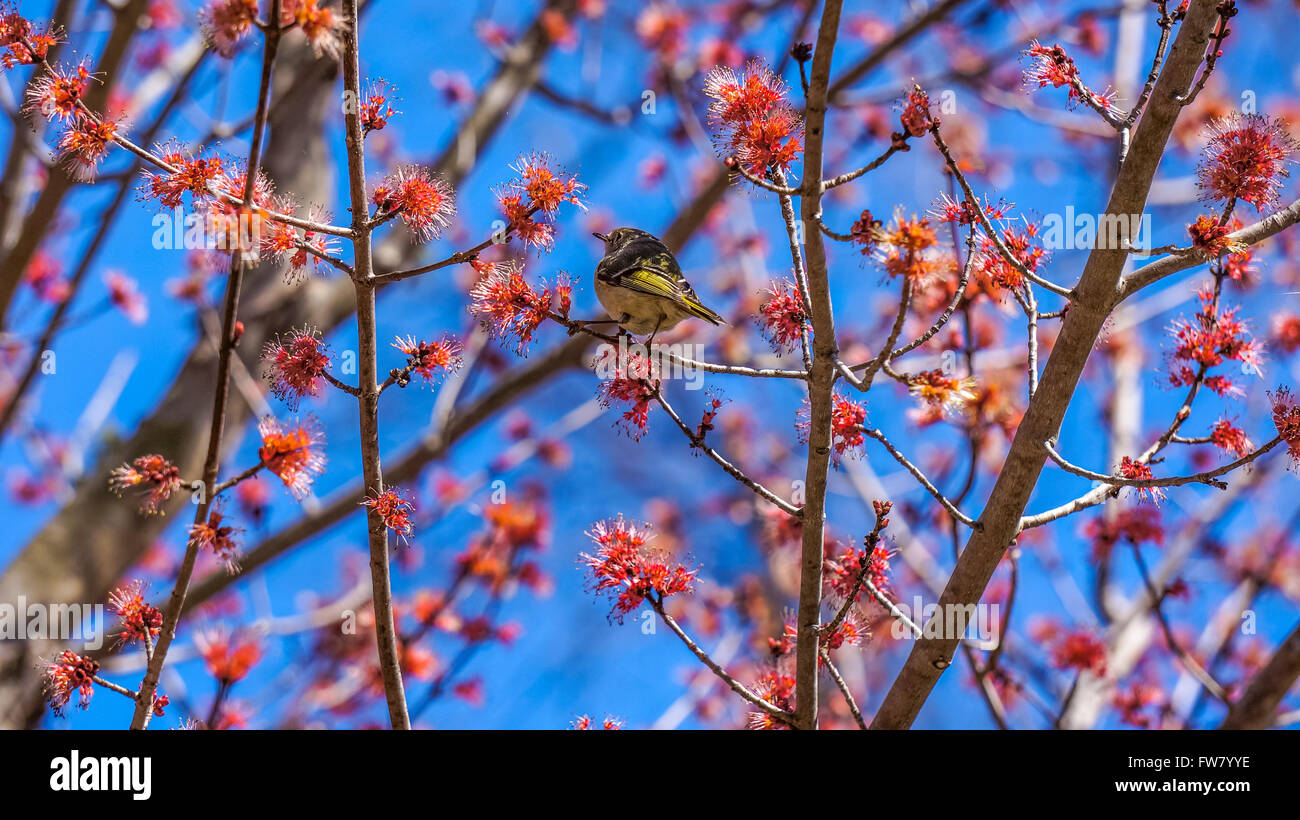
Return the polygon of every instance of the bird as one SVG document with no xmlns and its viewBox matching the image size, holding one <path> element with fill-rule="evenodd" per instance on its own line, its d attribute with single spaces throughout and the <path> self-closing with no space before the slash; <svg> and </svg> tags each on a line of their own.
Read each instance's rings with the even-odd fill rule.
<svg viewBox="0 0 1300 820">
<path fill-rule="evenodd" d="M 727 324 L 722 316 L 702 303 L 686 279 L 676 258 L 662 240 L 648 232 L 630 227 L 619 227 L 606 234 L 593 231 L 593 236 L 605 242 L 605 255 L 595 269 L 595 294 L 613 322 L 629 333 L 638 336 L 648 334 L 647 346 L 658 332 L 671 330 L 686 318 L 695 317 L 716 325 Z"/>
</svg>

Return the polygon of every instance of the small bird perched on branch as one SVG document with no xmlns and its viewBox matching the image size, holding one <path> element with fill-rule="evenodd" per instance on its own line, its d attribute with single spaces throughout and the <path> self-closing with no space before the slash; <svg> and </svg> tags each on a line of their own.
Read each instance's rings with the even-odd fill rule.
<svg viewBox="0 0 1300 820">
<path fill-rule="evenodd" d="M 647 346 L 658 332 L 670 330 L 687 317 L 700 318 L 714 325 L 725 324 L 725 320 L 717 313 L 703 304 L 685 278 L 674 255 L 658 237 L 639 229 L 624 227 L 612 230 L 608 235 L 597 232 L 592 234 L 605 242 L 605 255 L 595 270 L 595 294 L 614 322 L 630 333 L 638 335 L 650 334 Z"/>
</svg>

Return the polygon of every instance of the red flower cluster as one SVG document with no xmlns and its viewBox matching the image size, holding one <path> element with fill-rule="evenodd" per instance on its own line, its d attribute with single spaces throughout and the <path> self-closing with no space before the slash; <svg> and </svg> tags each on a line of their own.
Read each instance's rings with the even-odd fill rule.
<svg viewBox="0 0 1300 820">
<path fill-rule="evenodd" d="M 45 118 L 66 125 L 58 141 L 59 158 L 72 177 L 80 181 L 93 181 L 97 167 L 107 154 L 109 146 L 117 138 L 118 126 L 116 122 L 95 116 L 86 111 L 82 102 L 91 75 L 84 62 L 74 67 L 52 67 L 40 70 L 29 84 L 24 110 L 38 113 Z M 4 37 L 5 23 L 0 21 L 0 38 Z M 12 43 L 9 54 L 14 54 Z"/>
<path fill-rule="evenodd" d="M 279 24 L 283 29 L 292 26 L 303 33 L 318 57 L 327 55 L 336 60 L 340 55 L 346 23 L 333 8 L 321 5 L 320 0 L 283 0 Z M 234 55 L 240 42 L 252 29 L 258 18 L 258 0 L 211 0 L 199 12 L 201 24 L 220 56 L 229 57 Z"/>
<path fill-rule="evenodd" d="M 646 432 L 651 404 L 660 383 L 657 362 L 634 351 L 628 352 L 625 360 L 621 359 L 619 351 L 612 348 L 604 348 L 603 357 L 597 360 L 595 365 L 598 370 L 608 370 L 611 375 L 597 388 L 601 404 L 607 408 L 616 403 L 628 403 L 632 406 L 624 412 L 616 423 L 633 439 L 638 439 Z"/>
<path fill-rule="evenodd" d="M 867 549 L 859 550 L 851 547 L 847 548 L 835 559 L 826 558 L 824 562 L 824 571 L 828 588 L 842 599 L 847 599 L 853 591 L 865 560 L 867 567 L 865 579 L 878 591 L 885 592 L 890 588 L 890 560 L 895 553 L 878 542 L 873 545 L 869 543 Z"/>
<path fill-rule="evenodd" d="M 1298 146 L 1281 120 L 1270 120 L 1260 115 L 1235 113 L 1212 122 L 1208 128 L 1208 142 L 1197 170 L 1198 185 L 1205 200 L 1224 201 L 1240 200 L 1251 203 L 1259 210 L 1275 203 L 1282 185 L 1281 180 L 1289 174 L 1287 166 Z"/>
<path fill-rule="evenodd" d="M 143 597 L 144 583 L 138 580 L 112 591 L 109 597 L 110 608 L 118 615 L 122 628 L 118 643 L 127 644 L 137 640 L 144 641 L 146 637 L 150 640 L 156 639 L 162 626 L 163 616 L 161 610 L 149 604 Z"/>
<path fill-rule="evenodd" d="M 1032 65 L 1024 72 L 1025 82 L 1032 88 L 1042 88 L 1050 85 L 1055 88 L 1066 87 L 1068 91 L 1069 108 L 1082 102 L 1110 112 L 1115 112 L 1115 98 L 1112 92 L 1099 94 L 1091 90 L 1082 82 L 1076 64 L 1060 45 L 1043 46 L 1035 39 L 1024 54 L 1032 59 Z"/>
<path fill-rule="evenodd" d="M 531 549 L 540 550 L 546 546 L 550 539 L 549 516 L 543 502 L 529 498 L 488 505 L 482 512 L 488 529 L 471 539 L 466 549 L 455 558 L 459 570 L 494 592 L 500 591 L 514 578 L 535 591 L 543 591 L 550 587 L 550 579 L 535 561 L 518 562 L 517 557 L 521 550 Z"/>
<path fill-rule="evenodd" d="M 1300 468 L 1300 408 L 1289 388 L 1281 387 L 1274 393 L 1268 394 L 1272 407 L 1272 418 L 1278 434 L 1286 444 L 1294 467 Z"/>
<path fill-rule="evenodd" d="M 1135 680 L 1127 689 L 1117 689 L 1112 698 L 1112 704 L 1119 712 L 1120 721 L 1124 724 L 1144 729 L 1152 728 L 1153 716 L 1143 713 L 1147 707 L 1161 705 L 1165 699 L 1163 691 L 1157 687 Z"/>
<path fill-rule="evenodd" d="M 61 39 L 50 30 L 37 30 L 33 23 L 19 15 L 11 4 L 7 2 L 0 6 L 0 64 L 6 69 L 10 69 L 17 65 L 29 65 L 46 58 L 49 49 Z"/>
<path fill-rule="evenodd" d="M 367 133 L 384 129 L 392 117 L 400 112 L 392 107 L 390 100 L 396 100 L 395 93 L 396 89 L 385 80 L 379 79 L 368 84 L 364 92 L 364 97 L 359 110 L 359 114 L 363 130 Z"/>
<path fill-rule="evenodd" d="M 421 376 L 426 382 L 431 384 L 444 375 L 455 371 L 460 365 L 460 345 L 455 339 L 448 337 L 436 342 L 417 341 L 412 335 L 404 339 L 399 336 L 392 346 L 408 356 L 407 370 Z"/>
<path fill-rule="evenodd" d="M 874 252 L 878 243 L 884 235 L 881 229 L 883 224 L 881 220 L 874 218 L 870 210 L 863 210 L 858 219 L 850 228 L 850 235 L 854 244 L 861 246 L 861 253 L 865 256 Z"/>
<path fill-rule="evenodd" d="M 209 673 L 221 683 L 228 685 L 238 682 L 246 676 L 262 657 L 262 650 L 256 638 L 249 635 L 234 635 L 223 629 L 216 629 L 196 634 L 194 640 L 196 648 L 206 664 Z"/>
<path fill-rule="evenodd" d="M 325 464 L 324 437 L 316 420 L 310 417 L 293 422 L 282 422 L 271 416 L 267 416 L 260 421 L 259 428 L 262 444 L 258 451 L 259 457 L 268 471 L 279 477 L 294 497 L 301 500 L 309 493 L 316 476 L 323 472 Z"/>
<path fill-rule="evenodd" d="M 23 282 L 31 287 L 37 297 L 49 303 L 57 304 L 67 298 L 71 290 L 68 280 L 63 276 L 60 262 L 50 253 L 42 249 L 37 249 L 23 274 Z"/>
<path fill-rule="evenodd" d="M 1023 277 L 1019 271 L 1007 261 L 989 236 L 981 234 L 977 260 L 976 275 L 996 287 L 1015 291 L 1023 286 Z M 1012 226 L 1002 228 L 1000 234 L 1003 244 L 1014 258 L 1031 272 L 1037 273 L 1040 266 L 1047 260 L 1048 254 L 1038 239 L 1039 226 L 1035 223 L 1026 223 L 1023 229 Z"/>
<path fill-rule="evenodd" d="M 1080 671 L 1088 671 L 1097 676 L 1105 676 L 1107 666 L 1107 654 L 1105 644 L 1086 631 L 1076 630 L 1061 636 L 1051 651 L 1051 663 L 1059 669 L 1074 669 Z"/>
<path fill-rule="evenodd" d="M 645 599 L 663 598 L 691 590 L 698 573 L 680 564 L 674 563 L 646 548 L 649 538 L 648 525 L 638 528 L 620 515 L 616 520 L 597 522 L 587 534 L 598 547 L 594 554 L 580 553 L 580 563 L 585 565 L 594 592 L 607 594 L 616 599 L 610 617 L 621 622 L 624 615 L 637 609 Z"/>
<path fill-rule="evenodd" d="M 584 714 L 576 717 L 571 723 L 571 728 L 575 730 L 591 730 L 593 727 L 593 721 L 589 716 Z M 600 727 L 602 730 L 621 730 L 624 724 L 623 720 L 610 716 L 606 716 Z"/>
<path fill-rule="evenodd" d="M 938 124 L 938 120 L 933 117 L 930 110 L 930 103 L 927 93 L 919 87 L 915 87 L 906 96 L 903 110 L 900 116 L 900 124 L 906 137 L 922 137 L 932 128 Z"/>
<path fill-rule="evenodd" d="M 847 398 L 837 391 L 832 398 L 832 445 L 836 458 L 851 450 L 859 451 L 865 439 L 863 428 L 866 422 L 866 406 Z M 810 406 L 806 398 L 799 411 L 796 423 L 796 429 L 801 442 L 807 442 L 810 425 Z"/>
<path fill-rule="evenodd" d="M 573 289 L 565 277 L 558 277 L 553 289 L 545 287 L 539 292 L 529 285 L 523 274 L 522 266 L 512 263 L 492 265 L 469 291 L 471 302 L 469 310 L 490 334 L 499 338 L 515 337 L 517 354 L 524 357 L 535 331 L 548 317 L 548 313 L 553 311 L 567 319 Z"/>
<path fill-rule="evenodd" d="M 655 2 L 645 4 L 636 20 L 635 30 L 642 43 L 654 52 L 660 61 L 669 65 L 677 59 L 685 45 L 690 24 L 690 20 L 684 11 L 673 4 Z"/>
<path fill-rule="evenodd" d="M 1272 340 L 1279 348 L 1287 353 L 1293 353 L 1300 348 L 1300 315 L 1290 313 L 1277 315 L 1274 319 L 1273 325 Z"/>
<path fill-rule="evenodd" d="M 287 337 L 279 337 L 267 342 L 261 357 L 269 366 L 265 375 L 271 386 L 272 392 L 292 410 L 296 410 L 302 397 L 319 395 L 326 372 L 330 365 L 329 350 L 314 329 L 303 328 L 289 332 Z"/>
<path fill-rule="evenodd" d="M 62 134 L 58 143 L 61 160 L 71 176 L 78 181 L 88 182 L 94 179 L 98 165 L 108 153 L 108 148 L 116 137 L 118 126 L 115 122 L 92 120 L 84 117 L 74 121 Z"/>
<path fill-rule="evenodd" d="M 258 526 L 265 517 L 269 506 L 269 493 L 268 484 L 257 477 L 237 483 L 234 491 L 237 504 L 242 515 L 253 521 L 254 525 Z"/>
<path fill-rule="evenodd" d="M 454 695 L 475 708 L 481 708 L 485 703 L 485 696 L 482 678 L 477 676 L 455 684 L 451 689 Z"/>
<path fill-rule="evenodd" d="M 1091 554 L 1095 562 L 1109 555 L 1115 544 L 1122 540 L 1138 546 L 1147 542 L 1157 545 L 1163 545 L 1165 534 L 1158 509 L 1150 506 L 1131 506 L 1120 510 L 1112 518 L 1102 514 L 1088 521 L 1082 532 L 1092 541 Z"/>
<path fill-rule="evenodd" d="M 282 8 L 282 26 L 297 25 L 313 48 L 317 57 L 327 56 L 334 60 L 338 60 L 341 52 L 343 35 L 347 27 L 346 21 L 331 6 L 322 4 L 320 0 L 284 0 Z"/>
<path fill-rule="evenodd" d="M 387 528 L 397 534 L 400 543 L 405 543 L 413 533 L 412 514 L 414 510 L 412 502 L 398 491 L 390 488 L 375 496 L 365 498 L 361 504 L 374 513 L 382 520 Z"/>
<path fill-rule="evenodd" d="M 33 79 L 27 93 L 26 110 L 35 112 L 47 119 L 61 121 L 75 121 L 81 118 L 80 104 L 86 90 L 90 73 L 83 62 L 74 68 L 57 66 Z"/>
<path fill-rule="evenodd" d="M 796 686 L 794 677 L 775 669 L 764 671 L 755 684 L 754 693 L 768 703 L 780 709 L 793 712 L 795 703 L 794 699 Z M 788 729 L 788 725 L 765 711 L 751 711 L 748 716 L 749 728 L 757 730 L 769 730 Z"/>
<path fill-rule="evenodd" d="M 189 529 L 189 543 L 199 549 L 207 549 L 224 561 L 229 571 L 234 572 L 237 568 L 236 559 L 238 555 L 238 545 L 235 537 L 244 530 L 240 528 L 224 523 L 224 513 L 215 507 L 210 510 L 208 520 L 194 525 Z"/>
<path fill-rule="evenodd" d="M 706 75 L 704 92 L 711 100 L 708 115 L 719 149 L 728 156 L 734 156 L 745 170 L 755 177 L 765 177 L 769 169 L 787 170 L 802 151 L 803 122 L 789 102 L 787 86 L 762 62 L 754 59 L 739 73 L 726 66 L 715 67 Z"/>
<path fill-rule="evenodd" d="M 1146 480 L 1154 478 L 1152 471 L 1148 465 L 1134 460 L 1128 456 L 1124 456 L 1119 467 L 1118 475 L 1123 478 L 1131 480 Z M 1139 498 L 1148 498 L 1156 503 L 1165 498 L 1165 492 L 1159 487 L 1138 487 Z"/>
<path fill-rule="evenodd" d="M 45 694 L 54 713 L 59 716 L 63 716 L 65 707 L 75 692 L 79 694 L 79 706 L 82 710 L 87 708 L 94 693 L 94 679 L 99 669 L 98 662 L 90 658 L 81 656 L 70 650 L 64 650 L 54 661 L 47 665 L 45 672 L 46 685 Z"/>
<path fill-rule="evenodd" d="M 192 197 L 196 208 L 212 200 L 216 190 L 231 184 L 225 181 L 227 174 L 226 163 L 220 156 L 198 157 L 191 151 L 173 142 L 156 144 L 154 153 L 175 171 L 156 173 L 148 170 L 143 173 L 144 180 L 139 188 L 142 198 L 156 201 L 165 208 L 172 209 L 182 205 L 184 193 L 189 193 Z M 242 189 L 238 195 L 242 198 Z"/>
<path fill-rule="evenodd" d="M 180 469 L 159 455 L 147 455 L 138 458 L 113 470 L 110 475 L 110 489 L 119 496 L 128 489 L 137 488 L 141 491 L 140 512 L 149 515 L 162 513 L 162 506 L 181 485 Z"/>
<path fill-rule="evenodd" d="M 372 200 L 378 210 L 378 216 L 396 213 L 419 242 L 428 241 L 437 238 L 455 213 L 454 192 L 445 180 L 433 176 L 424 168 L 412 165 L 400 167 L 386 178 L 372 193 Z"/>
<path fill-rule="evenodd" d="M 1243 457 L 1254 449 L 1254 445 L 1243 430 L 1235 426 L 1225 418 L 1215 423 L 1209 437 L 1212 444 L 1226 452 L 1234 454 L 1238 458 Z"/>
<path fill-rule="evenodd" d="M 947 413 L 961 412 L 977 399 L 975 391 L 975 379 L 971 377 L 961 378 L 946 376 L 942 370 L 936 369 L 914 374 L 908 378 L 909 392 L 920 399 L 926 406 L 938 408 Z"/>
<path fill-rule="evenodd" d="M 1171 325 L 1170 332 L 1176 344 L 1169 353 L 1169 381 L 1172 386 L 1190 386 L 1208 370 L 1229 360 L 1235 360 L 1258 373 L 1262 362 L 1262 345 L 1250 337 L 1245 323 L 1237 318 L 1237 308 L 1221 309 L 1211 289 L 1207 288 L 1200 292 L 1201 309 L 1190 319 L 1180 318 Z M 1205 385 L 1221 395 L 1242 392 L 1225 376 L 1212 376 L 1204 379 Z"/>
<path fill-rule="evenodd" d="M 716 418 L 721 408 L 726 401 L 718 395 L 714 395 L 707 400 L 703 411 L 700 424 L 696 427 L 695 438 L 691 444 L 692 449 L 702 448 L 707 434 L 714 429 Z"/>
<path fill-rule="evenodd" d="M 551 169 L 551 157 L 540 153 L 532 153 L 521 156 L 511 168 L 518 174 L 518 178 L 513 184 L 514 189 L 525 194 L 532 205 L 549 214 L 553 214 L 566 202 L 585 210 L 585 204 L 578 195 L 588 187 L 579 182 L 575 175 L 569 175 Z"/>
<path fill-rule="evenodd" d="M 937 274 L 949 268 L 949 261 L 937 250 L 938 238 L 928 219 L 924 218 L 903 219 L 901 215 L 896 216 L 888 231 L 876 232 L 881 260 L 884 268 L 891 277 L 902 276 L 911 279 L 916 286 L 927 284 Z"/>
<path fill-rule="evenodd" d="M 1202 214 L 1197 217 L 1196 221 L 1188 226 L 1188 232 L 1192 240 L 1194 247 L 1211 257 L 1216 257 L 1237 250 L 1240 246 L 1229 238 L 1232 229 L 1213 216 Z"/>
<path fill-rule="evenodd" d="M 105 274 L 104 280 L 108 291 L 109 302 L 123 314 L 127 320 L 136 325 L 144 324 L 148 317 L 148 308 L 144 297 L 140 292 L 135 280 L 119 271 L 110 271 Z"/>
<path fill-rule="evenodd" d="M 981 224 L 978 213 L 973 203 L 967 199 L 957 200 L 944 193 L 939 198 L 929 212 L 938 221 L 966 226 Z M 980 208 L 991 223 L 1005 219 L 1013 205 L 1000 200 L 991 205 L 986 197 Z"/>
<path fill-rule="evenodd" d="M 493 640 L 497 641 L 504 645 L 510 645 L 518 638 L 522 631 L 520 626 L 515 623 L 508 623 L 498 627 L 494 625 L 489 617 L 484 614 L 464 621 L 460 626 L 459 635 L 468 643 L 481 643 Z"/>
<path fill-rule="evenodd" d="M 822 636 L 821 640 L 828 649 L 838 649 L 844 646 L 859 646 L 872 634 L 859 624 L 851 611 L 842 620 L 834 631 Z"/>
<path fill-rule="evenodd" d="M 240 40 L 250 32 L 257 19 L 258 13 L 258 0 L 212 0 L 199 11 L 199 20 L 218 54 L 225 57 L 232 57 Z"/>
<path fill-rule="evenodd" d="M 275 210 L 277 205 L 269 179 L 260 171 L 253 175 L 251 202 L 246 205 L 235 203 L 244 201 L 248 176 L 243 162 L 214 156 L 206 157 L 199 156 L 173 142 L 156 145 L 154 153 L 168 166 L 159 172 L 143 172 L 143 181 L 138 190 L 143 199 L 156 202 L 164 208 L 173 209 L 182 206 L 184 194 L 189 193 L 208 247 L 226 252 L 239 252 L 247 258 L 253 258 L 265 248 L 278 256 L 293 249 L 292 232 L 288 228 L 275 226 L 263 231 L 265 212 Z M 184 230 L 192 229 L 187 218 Z M 305 256 L 297 265 L 305 264 Z"/>
<path fill-rule="evenodd" d="M 838 392 L 832 397 L 832 415 L 831 419 L 832 435 L 832 446 L 837 456 L 843 455 L 847 451 L 860 449 L 864 441 L 863 428 L 866 422 L 866 409 L 864 404 L 850 400 Z M 806 422 L 804 426 L 806 439 Z"/>
<path fill-rule="evenodd" d="M 797 630 L 788 622 L 780 637 L 776 638 L 769 637 L 767 641 L 769 654 L 774 658 L 781 658 L 790 655 L 796 649 L 797 635 Z"/>
<path fill-rule="evenodd" d="M 319 272 L 327 271 L 331 266 L 322 256 L 336 255 L 340 243 L 339 238 L 333 234 L 319 233 L 299 228 L 288 223 L 264 218 L 258 213 L 261 233 L 261 252 L 276 260 L 288 259 L 289 267 L 286 273 L 286 282 L 293 283 L 300 281 L 305 274 L 309 262 Z M 324 206 L 312 205 L 305 216 L 308 221 L 320 224 L 328 224 L 333 216 Z M 274 201 L 274 210 L 280 214 L 295 215 L 296 204 L 289 197 L 276 197 Z"/>
<path fill-rule="evenodd" d="M 895 553 L 894 549 L 890 550 L 877 543 L 871 550 L 867 571 L 866 579 L 879 591 L 884 592 L 888 590 L 890 586 L 889 573 L 891 569 L 890 560 Z"/>
<path fill-rule="evenodd" d="M 792 281 L 772 282 L 766 293 L 766 297 L 759 307 L 758 324 L 762 333 L 776 352 L 788 352 L 800 343 L 803 334 L 809 327 L 809 318 L 806 313 L 796 285 Z"/>
<path fill-rule="evenodd" d="M 528 245 L 547 250 L 554 246 L 554 219 L 560 206 L 566 202 L 586 211 L 586 205 L 579 195 L 588 188 L 577 177 L 551 167 L 552 161 L 548 155 L 539 153 L 522 154 L 512 168 L 518 175 L 514 180 L 495 190 L 498 204 L 508 223 L 507 230 L 516 234 Z M 534 218 L 540 213 L 546 217 L 542 221 Z"/>
</svg>

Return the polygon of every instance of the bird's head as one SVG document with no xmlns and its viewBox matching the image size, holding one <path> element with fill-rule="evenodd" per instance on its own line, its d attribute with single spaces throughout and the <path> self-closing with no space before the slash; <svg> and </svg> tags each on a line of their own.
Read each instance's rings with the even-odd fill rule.
<svg viewBox="0 0 1300 820">
<path fill-rule="evenodd" d="M 639 229 L 626 227 L 612 229 L 608 234 L 593 231 L 593 236 L 604 241 L 606 246 L 605 251 L 607 255 L 618 251 L 635 243 L 644 242 L 663 244 L 660 240 L 652 234 Z"/>
</svg>

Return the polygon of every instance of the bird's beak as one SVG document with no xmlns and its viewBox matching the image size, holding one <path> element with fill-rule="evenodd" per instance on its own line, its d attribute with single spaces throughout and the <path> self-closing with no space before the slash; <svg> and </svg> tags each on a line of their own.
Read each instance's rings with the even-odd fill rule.
<svg viewBox="0 0 1300 820">
<path fill-rule="evenodd" d="M 608 241 L 609 237 L 606 235 L 599 232 L 593 232 L 593 236 L 603 241 Z"/>
</svg>

